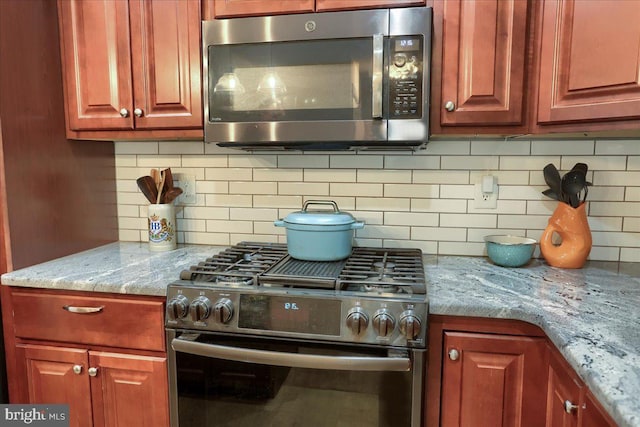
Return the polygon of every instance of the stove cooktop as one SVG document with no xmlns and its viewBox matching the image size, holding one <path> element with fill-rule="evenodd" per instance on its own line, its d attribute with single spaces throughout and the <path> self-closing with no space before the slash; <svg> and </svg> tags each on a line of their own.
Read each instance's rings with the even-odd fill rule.
<svg viewBox="0 0 640 427">
<path fill-rule="evenodd" d="M 286 244 L 269 243 L 242 242 L 180 272 L 180 279 L 199 286 L 210 284 L 214 286 L 259 286 L 316 289 L 330 289 L 338 291 L 385 293 L 427 294 L 426 290 L 422 254 L 419 249 L 397 249 L 361 247 L 355 247 L 351 255 L 345 260 L 326 262 L 318 262 L 298 260 L 288 255 Z"/>
<path fill-rule="evenodd" d="M 317 262 L 297 260 L 288 254 L 286 244 L 271 243 L 241 242 L 181 272 L 178 280 L 170 284 L 167 289 L 166 327 L 173 329 L 277 337 L 371 344 L 398 347 L 425 347 L 428 301 L 421 250 L 417 249 L 355 247 L 347 259 L 329 262 Z"/>
</svg>

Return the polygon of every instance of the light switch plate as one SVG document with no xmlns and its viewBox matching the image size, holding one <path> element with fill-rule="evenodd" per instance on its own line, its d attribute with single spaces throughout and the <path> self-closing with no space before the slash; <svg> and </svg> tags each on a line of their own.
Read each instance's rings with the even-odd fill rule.
<svg viewBox="0 0 640 427">
<path fill-rule="evenodd" d="M 176 179 L 175 186 L 182 188 L 183 192 L 176 200 L 177 205 L 193 204 L 197 204 L 196 189 L 196 179 L 194 175 L 182 174 L 176 174 Z"/>
</svg>

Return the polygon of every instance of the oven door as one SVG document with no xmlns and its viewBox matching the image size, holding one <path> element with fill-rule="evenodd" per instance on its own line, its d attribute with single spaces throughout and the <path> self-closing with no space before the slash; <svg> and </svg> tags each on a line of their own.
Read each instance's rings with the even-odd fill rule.
<svg viewBox="0 0 640 427">
<path fill-rule="evenodd" d="M 332 427 L 338 426 L 419 427 L 421 423 L 424 358 L 425 350 L 401 350 L 304 342 L 200 333 L 179 332 L 167 330 L 172 427 L 277 426 Z"/>
</svg>

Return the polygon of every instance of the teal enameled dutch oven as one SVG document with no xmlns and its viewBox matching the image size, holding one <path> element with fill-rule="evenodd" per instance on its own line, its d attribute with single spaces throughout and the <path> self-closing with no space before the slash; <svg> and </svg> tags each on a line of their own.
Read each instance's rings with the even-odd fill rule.
<svg viewBox="0 0 640 427">
<path fill-rule="evenodd" d="M 284 218 L 274 222 L 275 226 L 286 228 L 287 244 L 288 253 L 294 258 L 309 261 L 334 261 L 347 258 L 351 253 L 354 233 L 354 229 L 360 229 L 364 227 L 364 222 L 356 220 L 350 213 L 339 210 L 337 205 L 334 201 L 310 200 L 305 202 L 301 211 L 291 213 Z M 309 209 L 309 205 L 331 205 L 333 210 L 322 209 L 316 210 Z"/>
</svg>

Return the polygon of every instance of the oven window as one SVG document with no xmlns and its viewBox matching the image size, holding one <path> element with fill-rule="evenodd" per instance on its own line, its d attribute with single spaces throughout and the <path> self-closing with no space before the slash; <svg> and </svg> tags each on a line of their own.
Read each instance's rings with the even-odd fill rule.
<svg viewBox="0 0 640 427">
<path fill-rule="evenodd" d="M 412 372 L 368 372 L 296 368 L 228 361 L 208 357 L 177 353 L 176 360 L 179 426 L 197 427 L 212 426 L 255 427 L 259 426 L 350 427 L 409 427 L 411 423 L 411 408 Z M 323 346 L 307 346 L 279 341 L 261 341 L 220 337 L 208 337 L 209 342 L 220 345 L 246 347 L 274 351 L 330 355 L 385 356 L 387 351 L 365 350 L 351 347 Z"/>
<path fill-rule="evenodd" d="M 208 46 L 209 121 L 214 122 L 241 121 L 336 120 L 360 120 L 371 117 L 372 91 L 372 38 L 367 38 L 231 45 Z"/>
</svg>

